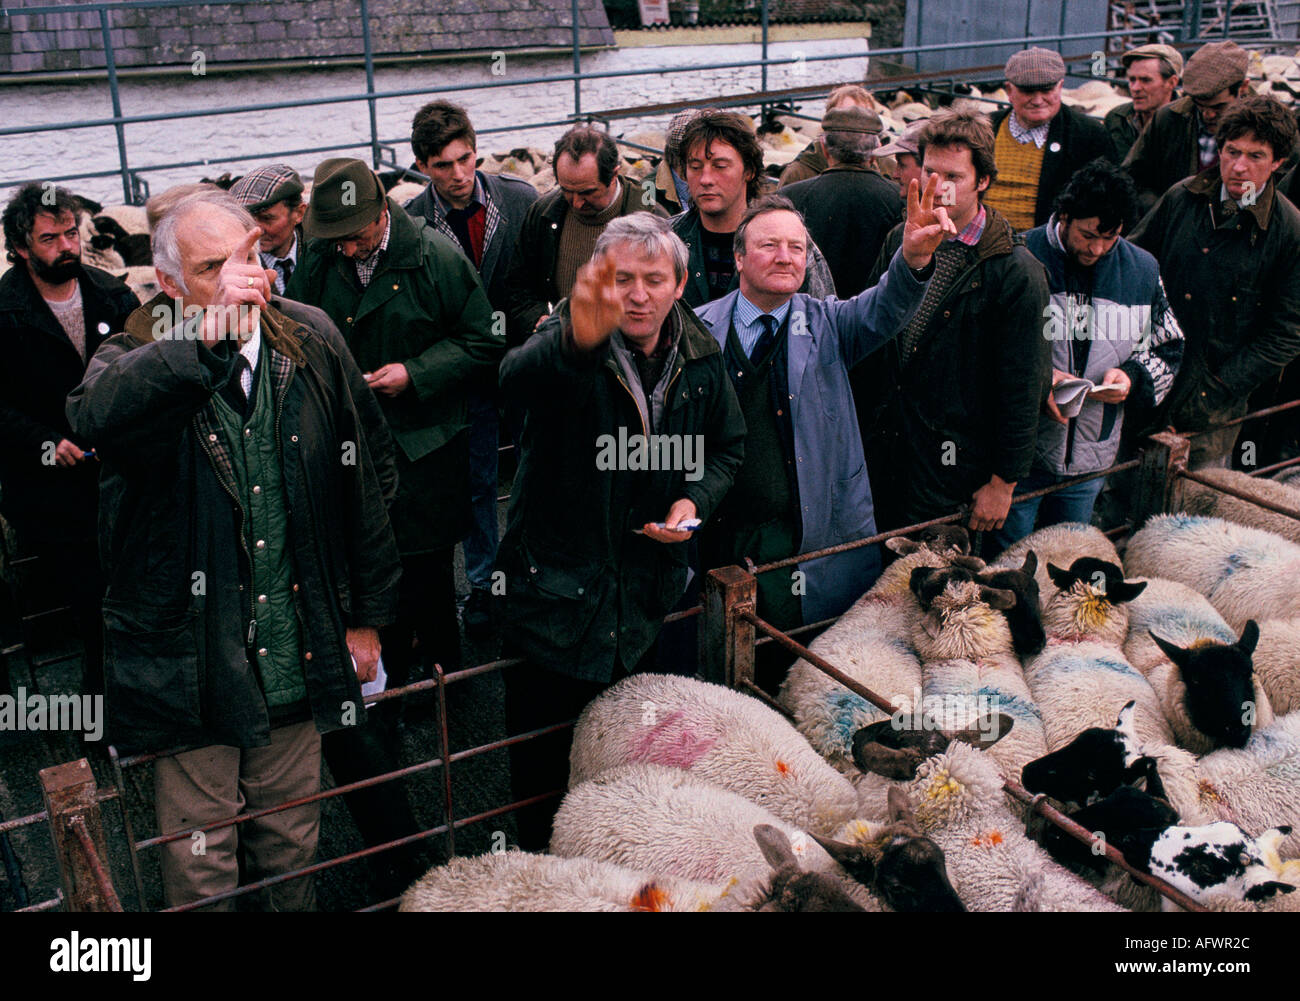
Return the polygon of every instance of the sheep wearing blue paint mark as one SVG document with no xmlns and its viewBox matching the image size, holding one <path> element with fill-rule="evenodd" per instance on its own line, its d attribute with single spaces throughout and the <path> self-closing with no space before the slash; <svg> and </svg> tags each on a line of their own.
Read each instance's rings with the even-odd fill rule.
<svg viewBox="0 0 1300 1001">
<path fill-rule="evenodd" d="M 904 711 L 910 711 L 921 682 L 921 665 L 911 645 L 912 622 L 921 614 L 909 587 L 910 574 L 916 567 L 947 567 L 958 561 L 977 568 L 983 565 L 968 556 L 969 542 L 963 530 L 941 526 L 923 534 L 921 540 L 891 539 L 885 545 L 901 557 L 887 567 L 872 588 L 811 644 L 810 649 L 858 682 Z M 780 690 L 779 702 L 792 715 L 797 729 L 822 756 L 853 781 L 858 790 L 862 816 L 884 817 L 887 785 L 879 776 L 862 776 L 852 761 L 853 734 L 874 722 L 887 718 L 885 713 L 801 659 L 793 664 Z"/>
<path fill-rule="evenodd" d="M 851 781 L 826 762 L 784 717 L 754 698 L 721 686 L 681 676 L 636 674 L 614 685 L 585 708 L 576 725 L 571 749 L 570 789 L 612 768 L 642 762 L 678 767 L 760 805 L 788 823 L 819 834 L 829 834 L 859 814 L 857 796 Z"/>
<path fill-rule="evenodd" d="M 1183 583 L 1205 596 L 1235 632 L 1240 633 L 1248 620 L 1289 619 L 1300 618 L 1300 546 L 1271 533 L 1234 524 L 1222 519 L 1179 514 L 1155 516 L 1131 538 L 1125 553 L 1126 566 L 1130 574 L 1147 577 L 1163 577 Z"/>
<path fill-rule="evenodd" d="M 1261 507 L 1248 501 L 1222 492 L 1214 487 L 1188 480 L 1184 484 L 1182 511 L 1189 514 L 1220 518 L 1241 525 L 1271 532 L 1300 545 L 1300 520 Z M 1205 468 L 1197 472 L 1217 485 L 1232 488 L 1269 503 L 1300 511 L 1300 488 L 1278 481 L 1253 476 L 1237 470 Z"/>
<path fill-rule="evenodd" d="M 938 728 L 949 731 L 963 729 L 990 713 L 1005 713 L 1015 721 L 1010 733 L 987 750 L 1008 777 L 1018 777 L 1024 765 L 1046 753 L 1042 718 L 1025 680 L 1007 622 L 1000 610 L 1016 599 L 1010 592 L 986 586 L 960 567 L 946 569 L 918 568 L 912 572 L 911 584 L 923 614 L 913 627 L 913 643 L 922 661 L 922 706 L 928 716 L 936 711 Z"/>
<path fill-rule="evenodd" d="M 1253 655 L 1254 673 L 1262 685 L 1275 714 L 1280 715 L 1300 710 L 1300 618 L 1266 620 L 1260 623 L 1260 637 Z"/>
<path fill-rule="evenodd" d="M 1142 594 L 1130 603 L 1130 633 L 1123 651 L 1132 665 L 1146 677 L 1157 694 L 1177 745 L 1200 755 L 1219 746 L 1244 746 L 1252 729 L 1273 723 L 1274 712 L 1262 681 L 1252 668 L 1251 652 L 1257 649 L 1249 623 L 1240 640 L 1205 597 L 1178 581 L 1151 578 Z"/>
</svg>

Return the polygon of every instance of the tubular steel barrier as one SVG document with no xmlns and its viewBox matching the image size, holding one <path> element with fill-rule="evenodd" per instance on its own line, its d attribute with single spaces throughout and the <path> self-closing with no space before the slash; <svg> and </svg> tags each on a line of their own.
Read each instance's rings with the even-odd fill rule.
<svg viewBox="0 0 1300 1001">
<path fill-rule="evenodd" d="M 123 755 L 109 745 L 114 789 L 98 791 L 85 759 L 41 771 L 46 810 L 0 824 L 0 835 L 48 820 L 54 840 L 62 888 L 55 897 L 19 909 L 26 911 L 50 910 L 65 904 L 72 910 L 122 910 L 107 865 L 99 805 L 117 799 L 123 821 L 137 897 L 143 908 L 146 898 L 139 852 L 305 805 L 441 768 L 443 822 L 415 833 L 260 880 L 223 893 L 169 908 L 175 911 L 194 910 L 440 836 L 444 838 L 448 857 L 456 855 L 456 831 L 564 794 L 562 788 L 457 819 L 451 781 L 451 765 L 573 727 L 575 721 L 561 722 L 459 751 L 450 748 L 446 693 L 447 685 L 522 664 L 522 658 L 503 658 L 447 673 L 435 663 L 432 677 L 367 697 L 366 707 L 432 690 L 437 694 L 437 755 L 426 760 L 286 802 L 143 839 L 136 839 L 128 805 L 125 770 L 194 749 L 189 746 Z M 967 514 L 960 512 L 765 564 L 716 568 L 704 575 L 702 604 L 665 616 L 664 624 L 700 616 L 698 675 L 746 692 L 787 717 L 789 713 L 754 682 L 754 655 L 760 644 L 775 643 L 889 715 L 897 708 L 791 637 L 831 626 L 834 618 L 783 631 L 757 616 L 757 575 L 962 519 Z M 1149 437 L 1137 458 L 1014 497 L 1013 502 L 1047 495 L 1077 483 L 1132 470 L 1137 471 L 1131 520 L 1107 530 L 1107 535 L 1121 535 L 1156 512 L 1178 510 L 1183 480 L 1205 481 L 1187 468 L 1188 436 L 1164 432 Z M 1003 781 L 1007 794 L 1078 840 L 1092 845 L 1092 835 L 1011 779 Z M 1159 879 L 1131 868 L 1111 845 L 1103 847 L 1106 858 L 1187 910 L 1207 910 Z M 1297 400 L 1246 415 L 1230 423 L 1288 411 L 1300 405 Z M 395 907 L 398 897 L 361 907 L 366 912 Z M 1267 467 L 1271 469 L 1300 464 L 1300 457 Z M 1300 512 L 1273 508 L 1297 518 Z"/>
<path fill-rule="evenodd" d="M 337 96 L 206 108 L 192 111 L 123 115 L 118 68 L 109 15 L 113 12 L 208 5 L 211 0 L 114 0 L 107 2 L 32 5 L 13 9 L 11 13 L 26 15 L 97 13 L 112 115 L 108 117 L 0 128 L 0 136 L 112 126 L 119 160 L 118 169 L 67 174 L 40 178 L 56 182 L 121 175 L 125 203 L 142 204 L 150 192 L 146 172 L 258 159 L 264 162 L 309 152 L 325 152 L 369 147 L 373 167 L 385 166 L 381 152 L 388 147 L 405 144 L 407 137 L 386 141 L 379 138 L 376 107 L 381 100 L 518 86 L 541 86 L 572 82 L 573 111 L 555 122 L 522 122 L 477 130 L 479 135 L 572 124 L 576 121 L 609 121 L 604 116 L 623 117 L 622 112 L 583 112 L 582 82 L 626 77 L 732 69 L 758 69 L 760 91 L 739 100 L 733 95 L 720 95 L 708 102 L 718 106 L 759 105 L 765 113 L 787 93 L 768 89 L 769 67 L 827 61 L 921 55 L 926 53 L 1054 44 L 1059 51 L 1066 42 L 1103 42 L 1106 46 L 1155 31 L 1132 23 L 1111 29 L 1066 33 L 1063 3 L 1060 30 L 1054 35 L 1029 35 L 1028 4 L 1025 35 L 1021 36 L 869 49 L 864 53 L 801 54 L 774 58 L 769 53 L 770 23 L 768 0 L 759 1 L 760 58 L 684 66 L 662 66 L 588 72 L 582 70 L 581 49 L 606 46 L 582 45 L 578 2 L 572 0 L 570 14 L 572 72 L 514 79 L 377 91 L 369 0 L 355 0 L 362 25 L 362 61 L 366 90 Z M 125 126 L 142 123 L 356 102 L 367 103 L 369 138 L 305 150 L 258 150 L 239 156 L 131 165 Z M 877 89 L 893 89 L 910 82 L 949 81 L 981 74 L 1000 79 L 1002 63 L 955 71 L 951 69 L 873 80 Z M 1219 29 L 1201 36 L 1200 0 L 1193 0 L 1185 6 L 1194 13 L 1177 25 L 1175 45 L 1184 49 L 1220 37 Z M 1294 47 L 1296 38 L 1249 38 L 1247 42 L 1257 48 Z M 827 93 L 831 85 L 795 89 L 810 97 Z M 238 7 L 263 0 L 225 0 L 224 5 Z M 1095 58 L 1091 53 L 1067 58 L 1071 63 Z M 0 180 L 0 188 L 23 183 L 21 179 Z M 1224 19 L 1221 34 L 1227 38 L 1230 19 Z M 346 63 L 359 58 L 352 54 L 338 58 Z M 562 55 L 564 47 L 547 50 Z"/>
</svg>

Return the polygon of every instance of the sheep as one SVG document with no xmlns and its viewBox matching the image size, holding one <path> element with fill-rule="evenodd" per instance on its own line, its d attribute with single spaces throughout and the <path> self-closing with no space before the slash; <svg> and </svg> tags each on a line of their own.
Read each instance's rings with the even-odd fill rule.
<svg viewBox="0 0 1300 1001">
<path fill-rule="evenodd" d="M 1280 716 L 1300 709 L 1300 618 L 1265 620 L 1259 624 L 1260 636 L 1253 655 L 1253 665 L 1256 679 L 1261 683 L 1274 713 Z"/>
<path fill-rule="evenodd" d="M 802 872 L 789 839 L 777 829 L 761 825 L 754 829 L 755 840 L 775 871 L 763 878 L 714 884 L 634 871 L 606 862 L 511 851 L 472 858 L 457 858 L 427 873 L 406 891 L 398 908 L 402 912 L 466 911 L 734 911 L 738 910 L 851 911 L 862 910 L 826 874 Z"/>
<path fill-rule="evenodd" d="M 1269 531 L 1300 545 L 1300 520 L 1261 507 L 1248 501 L 1222 492 L 1214 487 L 1188 480 L 1184 484 L 1184 492 L 1181 510 L 1188 514 L 1216 517 L 1245 526 Z M 1226 469 L 1204 468 L 1197 472 L 1216 484 L 1229 487 L 1271 503 L 1300 511 L 1300 489 L 1274 480 L 1251 476 L 1241 471 Z"/>
<path fill-rule="evenodd" d="M 1070 744 L 1025 767 L 1022 781 L 1027 790 L 1052 796 L 1060 801 L 1081 803 L 1108 794 L 1116 788 L 1145 778 L 1148 791 L 1167 800 L 1185 825 L 1202 825 L 1225 819 L 1247 830 L 1263 831 L 1280 824 L 1294 828 L 1279 849 L 1286 858 L 1300 857 L 1300 835 L 1294 832 L 1300 822 L 1300 713 L 1291 713 L 1256 731 L 1243 749 L 1221 748 L 1198 759 L 1193 753 L 1168 743 L 1143 741 L 1135 729 L 1133 704 L 1125 705 L 1112 729 L 1094 728 L 1083 732 Z"/>
<path fill-rule="evenodd" d="M 684 770 L 657 764 L 635 764 L 609 769 L 569 790 L 555 815 L 550 852 L 561 857 L 585 857 L 646 871 L 717 884 L 733 879 L 748 879 L 766 870 L 766 862 L 750 834 L 756 825 L 774 826 L 790 839 L 803 864 L 812 871 L 831 873 L 854 901 L 868 910 L 883 911 L 883 901 L 852 879 L 838 871 L 832 857 L 808 834 L 739 795 L 706 782 Z"/>
<path fill-rule="evenodd" d="M 1121 567 L 1116 563 L 1091 557 L 1081 557 L 1064 569 L 1052 563 L 1047 564 L 1047 572 L 1054 589 L 1043 609 L 1043 626 L 1048 639 L 1068 642 L 1093 641 L 1121 648 L 1129 631 L 1127 604 L 1144 590 L 1145 583 L 1125 580 Z"/>
<path fill-rule="evenodd" d="M 858 814 L 857 795 L 849 779 L 825 762 L 784 717 L 755 699 L 724 687 L 679 675 L 636 674 L 617 683 L 588 705 L 577 722 L 572 739 L 570 789 L 613 767 L 643 762 L 680 767 L 709 782 L 734 792 L 765 808 L 791 825 L 820 834 L 828 834 Z"/>
<path fill-rule="evenodd" d="M 1061 868 L 1023 832 L 1023 823 L 1007 804 L 1002 789 L 1003 780 L 991 755 L 956 740 L 940 754 L 922 761 L 912 782 L 890 791 L 891 821 L 909 823 L 936 842 L 944 853 L 948 873 L 963 903 L 972 911 L 1051 910 L 1119 911 L 1123 909 L 1079 877 Z"/>
<path fill-rule="evenodd" d="M 840 831 L 856 836 L 884 838 L 888 850 L 878 855 L 862 845 L 842 839 L 835 841 L 805 834 L 754 803 L 680 769 L 657 765 L 640 764 L 611 769 L 569 791 L 556 814 L 550 851 L 564 857 L 582 856 L 654 872 L 713 883 L 752 879 L 767 869 L 750 833 L 761 824 L 775 829 L 791 842 L 793 852 L 813 872 L 824 873 L 864 910 L 886 910 L 886 899 L 906 909 L 957 909 L 956 895 L 948 882 L 941 850 L 922 836 L 901 828 L 886 829 L 864 822 L 847 823 Z M 851 873 L 847 876 L 835 864 L 839 859 Z"/>
<path fill-rule="evenodd" d="M 911 623 L 920 613 L 909 587 L 910 571 L 919 566 L 946 567 L 955 562 L 982 569 L 982 562 L 969 556 L 969 538 L 963 529 L 938 525 L 921 533 L 919 540 L 892 538 L 885 546 L 901 556 L 883 571 L 871 589 L 815 640 L 809 648 L 842 671 L 900 709 L 908 710 L 921 686 L 921 665 L 910 643 Z M 855 732 L 886 717 L 885 713 L 800 658 L 791 668 L 779 692 L 779 702 L 791 715 L 798 730 L 823 757 L 852 780 L 858 791 L 862 816 L 884 817 L 886 784 L 877 776 L 865 776 L 853 765 L 851 743 Z"/>
<path fill-rule="evenodd" d="M 1272 828 L 1255 839 L 1236 824 L 1224 820 L 1198 826 L 1174 826 L 1161 831 L 1143 831 L 1128 837 L 1122 847 L 1127 862 L 1134 867 L 1159 877 L 1201 904 L 1215 895 L 1255 902 L 1267 901 L 1277 895 L 1294 893 L 1297 886 L 1278 880 L 1266 857 L 1270 853 L 1275 855 L 1278 842 L 1292 831 L 1289 827 Z M 1177 906 L 1166 898 L 1161 904 L 1164 910 L 1178 910 Z"/>
<path fill-rule="evenodd" d="M 1261 679 L 1252 672 L 1251 655 L 1259 630 L 1249 622 L 1240 641 L 1205 597 L 1180 583 L 1156 578 L 1147 581 L 1146 590 L 1130 604 L 1130 634 L 1124 649 L 1130 663 L 1148 679 L 1159 698 L 1177 745 L 1201 755 L 1220 745 L 1243 747 L 1253 726 L 1268 726 L 1275 716 Z"/>
<path fill-rule="evenodd" d="M 1099 529 L 1087 524 L 1071 522 L 1057 524 L 1040 529 L 1011 545 L 990 564 L 989 570 L 1013 569 L 1021 565 L 1031 550 L 1037 556 L 1035 576 L 1043 595 L 1051 595 L 1053 588 L 1047 570 L 1048 563 L 1067 568 L 1078 558 L 1088 557 L 1122 566 L 1114 544 Z"/>
<path fill-rule="evenodd" d="M 1040 589 L 1035 576 L 1038 566 L 1037 555 L 1031 550 L 1025 554 L 1024 563 L 1018 568 L 992 568 L 978 575 L 977 581 L 994 589 L 1011 591 L 1015 596 L 1015 604 L 1002 611 L 1010 630 L 1014 652 L 1022 658 L 1040 653 L 1046 643 L 1046 635 L 1042 621 L 1042 611 Z"/>
<path fill-rule="evenodd" d="M 1205 596 L 1237 634 L 1249 619 L 1300 619 L 1300 547 L 1274 534 L 1214 518 L 1181 514 L 1154 515 L 1131 539 L 1126 550 L 1126 566 L 1131 574 L 1146 577 L 1164 577 L 1183 583 Z"/>
<path fill-rule="evenodd" d="M 395 184 L 387 193 L 396 203 L 403 206 L 423 192 L 427 185 L 406 179 Z"/>
<path fill-rule="evenodd" d="M 947 567 L 958 557 L 968 558 L 969 541 L 964 531 L 941 526 L 923 533 L 921 542 L 894 537 L 885 545 L 901 557 L 887 567 L 868 592 L 812 643 L 810 649 L 865 686 L 903 709 L 921 685 L 921 666 L 910 644 L 911 622 L 919 613 L 909 586 L 911 571 L 918 566 Z M 854 775 L 850 746 L 854 732 L 885 717 L 885 713 L 848 690 L 802 659 L 793 664 L 780 690 L 778 702 L 791 713 L 797 728 L 820 754 L 846 774 Z"/>
<path fill-rule="evenodd" d="M 1024 765 L 1046 753 L 1042 716 L 1035 703 L 1015 654 L 1007 621 L 996 609 L 1016 600 L 1010 591 L 988 588 L 961 567 L 941 571 L 922 567 L 911 572 L 912 588 L 924 613 L 913 628 L 913 643 L 922 661 L 922 705 L 944 707 L 939 724 L 944 729 L 960 728 L 989 709 L 1004 711 L 1015 720 L 1011 733 L 988 751 L 1007 775 L 1016 776 Z"/>
</svg>

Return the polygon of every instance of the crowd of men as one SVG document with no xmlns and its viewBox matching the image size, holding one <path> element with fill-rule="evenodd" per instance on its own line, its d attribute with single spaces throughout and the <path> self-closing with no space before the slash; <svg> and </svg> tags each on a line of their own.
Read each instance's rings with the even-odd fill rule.
<svg viewBox="0 0 1300 1001">
<path fill-rule="evenodd" d="M 1288 196 L 1297 127 L 1291 111 L 1246 85 L 1246 54 L 1233 43 L 1212 43 L 1184 60 L 1169 46 L 1143 45 L 1121 59 L 1134 101 L 1098 122 L 1061 103 L 1066 68 L 1058 53 L 1031 47 L 1006 63 L 1008 107 L 992 116 L 945 109 L 889 138 L 862 87 L 838 87 L 828 102 L 821 137 L 771 186 L 751 119 L 731 112 L 695 108 L 674 118 L 653 189 L 622 177 L 617 143 L 602 129 L 573 127 L 554 146 L 555 191 L 477 169 L 477 137 L 465 109 L 442 100 L 421 107 L 412 124 L 414 167 L 430 184 L 402 206 L 363 161 L 332 157 L 317 166 L 308 203 L 297 172 L 277 163 L 248 172 L 230 191 L 194 184 L 162 193 L 148 206 L 160 294 L 143 305 L 116 278 L 81 263 L 76 201 L 64 190 L 34 183 L 17 192 L 2 216 L 11 269 L 0 280 L 0 507 L 42 587 L 71 605 L 86 647 L 85 686 L 106 693 L 110 739 L 128 749 L 198 748 L 158 759 L 154 782 L 159 831 L 169 833 L 318 792 L 323 759 L 341 784 L 396 767 L 395 715 L 364 710 L 361 686 L 384 673 L 391 688 L 461 662 L 461 635 L 502 635 L 509 733 L 546 732 L 510 750 L 520 845 L 542 850 L 567 769 L 568 733 L 555 729 L 620 676 L 664 667 L 662 623 L 711 567 L 782 560 L 964 509 L 988 556 L 1042 524 L 1091 520 L 1104 480 L 1072 481 L 1122 459 L 1150 429 L 1195 433 L 1193 464 L 1229 464 L 1247 406 L 1284 390 L 1300 346 L 1300 215 Z M 200 855 L 183 839 L 163 848 L 163 882 L 169 906 L 229 891 L 245 880 L 285 873 L 315 859 L 320 805 L 313 802 L 212 831 Z M 880 574 L 882 552 L 867 545 L 759 576 L 758 614 L 784 629 L 841 614 Z M 368 845 L 417 832 L 400 784 L 381 783 L 345 798 Z M 270 909 L 312 908 L 312 880 L 297 878 L 262 892 Z M 498 449 L 518 446 L 505 533 L 497 533 Z M 470 591 L 459 623 L 452 550 L 462 544 Z M 1066 488 L 1031 502 L 1015 496 L 1068 481 Z"/>
</svg>

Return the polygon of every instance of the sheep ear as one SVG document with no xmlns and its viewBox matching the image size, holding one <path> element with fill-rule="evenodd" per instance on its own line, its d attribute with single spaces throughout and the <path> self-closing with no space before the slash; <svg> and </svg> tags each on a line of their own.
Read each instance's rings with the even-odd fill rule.
<svg viewBox="0 0 1300 1001">
<path fill-rule="evenodd" d="M 977 747 L 987 749 L 1010 733 L 1015 724 L 1014 718 L 1004 713 L 1000 713 L 995 716 L 987 715 L 980 718 L 975 725 L 952 733 L 952 739 Z"/>
<path fill-rule="evenodd" d="M 1016 605 L 1016 594 L 1010 590 L 994 588 L 981 585 L 979 591 L 980 600 L 995 610 L 1008 610 Z"/>
<path fill-rule="evenodd" d="M 856 731 L 851 742 L 855 748 L 860 744 L 880 742 L 885 735 L 891 732 L 900 732 L 900 728 L 896 727 L 892 717 L 865 726 Z"/>
<path fill-rule="evenodd" d="M 1076 578 L 1069 570 L 1062 569 L 1049 562 L 1047 566 L 1048 575 L 1052 582 L 1058 589 L 1063 591 L 1068 589 L 1073 586 Z"/>
<path fill-rule="evenodd" d="M 855 765 L 863 774 L 874 774 L 896 781 L 909 781 L 915 777 L 915 772 L 922 758 L 921 752 L 914 748 L 892 749 L 878 742 L 855 742 L 852 751 Z"/>
<path fill-rule="evenodd" d="M 938 613 L 934 611 L 929 611 L 921 620 L 920 624 L 924 632 L 933 640 L 937 640 L 940 634 L 942 626 L 941 618 Z"/>
<path fill-rule="evenodd" d="M 886 548 L 899 555 L 907 555 L 916 552 L 922 548 L 919 542 L 900 536 L 896 536 L 884 541 Z"/>
<path fill-rule="evenodd" d="M 1152 630 L 1148 629 L 1148 633 L 1167 658 L 1182 671 L 1186 669 L 1192 658 L 1186 650 L 1156 635 Z"/>
<path fill-rule="evenodd" d="M 974 556 L 959 554 L 951 557 L 951 565 L 959 567 L 978 573 L 987 569 L 987 564 L 981 558 Z"/>
<path fill-rule="evenodd" d="M 1241 636 L 1236 645 L 1238 650 L 1247 656 L 1252 655 L 1256 647 L 1260 633 L 1259 627 L 1255 620 L 1251 619 L 1245 625 Z"/>
<path fill-rule="evenodd" d="M 875 873 L 875 863 L 863 847 L 822 837 L 816 834 L 809 835 L 820 846 L 841 866 L 860 882 L 869 882 Z"/>
<path fill-rule="evenodd" d="M 1024 562 L 1021 568 L 1021 572 L 1031 576 L 1035 575 L 1038 565 L 1038 559 L 1035 551 L 1031 550 L 1027 551 Z"/>
<path fill-rule="evenodd" d="M 783 831 L 771 825 L 763 824 L 754 826 L 753 833 L 759 848 L 765 859 L 773 869 L 778 869 L 788 864 L 797 864 L 795 853 L 789 839 Z"/>
<path fill-rule="evenodd" d="M 1147 587 L 1147 581 L 1137 581 L 1133 582 L 1121 581 L 1108 587 L 1106 598 L 1113 605 L 1131 601 L 1138 597 Z"/>
<path fill-rule="evenodd" d="M 919 596 L 919 592 L 926 582 L 935 574 L 939 572 L 936 568 L 928 567 L 916 567 L 912 571 L 909 577 L 909 587 L 913 594 Z"/>
</svg>

